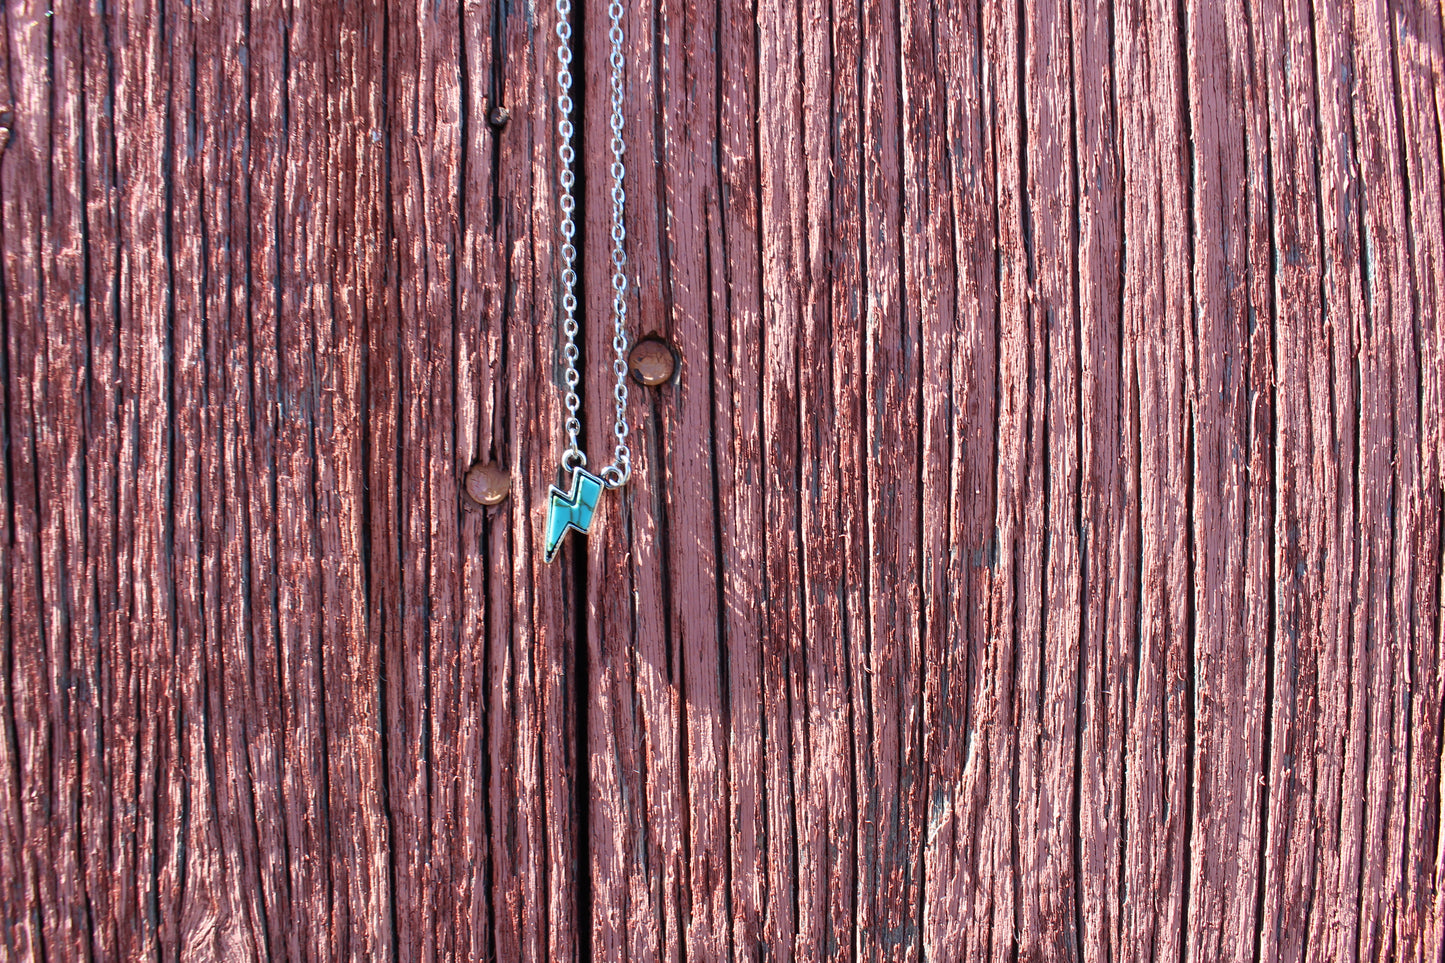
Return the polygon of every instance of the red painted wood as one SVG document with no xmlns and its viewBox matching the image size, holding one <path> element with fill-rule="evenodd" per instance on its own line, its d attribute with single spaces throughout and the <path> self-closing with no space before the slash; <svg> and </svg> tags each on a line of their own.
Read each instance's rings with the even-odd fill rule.
<svg viewBox="0 0 1445 963">
<path fill-rule="evenodd" d="M 477 5 L 203 3 L 7 7 L 0 21 L 0 379 L 0 959 L 1436 960 L 1444 950 L 1441 781 L 1445 398 L 1442 14 L 1439 4 L 1035 0 L 1001 3 L 640 0 L 625 7 L 629 333 L 667 338 L 680 360 L 670 384 L 629 387 L 635 478 L 551 566 L 539 557 L 541 511 L 561 446 L 554 6 Z M 607 8 L 588 2 L 577 13 L 586 433 L 592 460 L 605 465 L 611 442 Z M 470 503 L 460 481 L 478 460 L 507 468 L 511 494 L 493 509 Z"/>
</svg>

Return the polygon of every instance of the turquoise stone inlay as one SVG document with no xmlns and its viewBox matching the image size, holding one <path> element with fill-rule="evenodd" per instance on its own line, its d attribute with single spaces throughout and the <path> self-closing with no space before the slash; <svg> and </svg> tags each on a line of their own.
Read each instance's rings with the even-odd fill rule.
<svg viewBox="0 0 1445 963">
<path fill-rule="evenodd" d="M 554 485 L 550 487 L 546 521 L 544 559 L 549 563 L 558 552 L 563 537 L 570 528 L 585 535 L 589 530 L 600 494 L 604 486 L 602 480 L 584 469 L 574 469 L 570 493 Z"/>
</svg>

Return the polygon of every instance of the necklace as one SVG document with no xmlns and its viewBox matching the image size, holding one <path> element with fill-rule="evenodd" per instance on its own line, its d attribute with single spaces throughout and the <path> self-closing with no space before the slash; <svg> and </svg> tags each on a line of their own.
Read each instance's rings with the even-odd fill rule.
<svg viewBox="0 0 1445 963">
<path fill-rule="evenodd" d="M 587 457 L 580 447 L 578 345 L 576 248 L 575 243 L 575 185 L 571 85 L 571 0 L 556 0 L 558 16 L 557 36 L 559 135 L 562 284 L 566 417 L 563 425 L 568 441 L 561 458 L 561 471 L 572 473 L 569 490 L 552 485 L 548 493 L 543 557 L 549 563 L 556 555 L 568 530 L 588 534 L 602 490 L 619 488 L 629 480 L 631 470 L 626 413 L 627 396 L 626 269 L 624 210 L 623 69 L 622 0 L 612 0 L 608 5 L 611 78 L 611 149 L 612 205 L 611 234 L 613 353 L 616 446 L 613 461 L 597 474 L 587 470 Z"/>
</svg>

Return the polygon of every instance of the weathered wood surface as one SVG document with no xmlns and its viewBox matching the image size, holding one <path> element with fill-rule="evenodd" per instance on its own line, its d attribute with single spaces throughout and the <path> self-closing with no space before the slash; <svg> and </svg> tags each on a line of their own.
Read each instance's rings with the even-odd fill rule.
<svg viewBox="0 0 1445 963">
<path fill-rule="evenodd" d="M 991 960 L 1441 960 L 1445 945 L 1441 813 L 1445 389 L 1444 60 L 1441 4 L 1283 0 L 635 1 L 626 5 L 629 214 L 633 332 L 666 335 L 682 359 L 674 384 L 632 391 L 636 479 L 556 565 L 540 562 L 540 510 L 560 446 L 552 4 L 134 2 L 63 5 L 7 0 L 0 51 L 4 458 L 0 462 L 0 959 Z M 590 0 L 579 14 L 588 433 L 594 452 L 608 444 L 604 6 Z M 469 505 L 460 478 L 476 459 L 509 466 L 512 497 L 495 510 Z"/>
</svg>

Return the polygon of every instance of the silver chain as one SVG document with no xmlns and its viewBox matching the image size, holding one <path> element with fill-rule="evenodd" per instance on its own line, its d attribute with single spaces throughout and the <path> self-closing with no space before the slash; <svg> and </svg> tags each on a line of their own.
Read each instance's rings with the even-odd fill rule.
<svg viewBox="0 0 1445 963">
<path fill-rule="evenodd" d="M 581 433 L 578 361 L 577 283 L 575 233 L 574 162 L 571 85 L 571 0 L 556 0 L 558 19 L 558 121 L 561 200 L 560 230 L 562 238 L 562 303 L 567 416 L 563 424 L 569 441 L 561 459 L 564 468 L 586 467 L 587 459 L 578 442 Z M 626 269 L 624 210 L 623 67 L 622 0 L 611 0 L 608 8 L 611 75 L 612 226 L 613 350 L 616 448 L 613 461 L 599 475 L 608 488 L 618 488 L 629 480 L 631 468 L 626 415 L 627 396 Z"/>
</svg>

